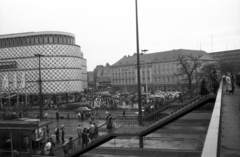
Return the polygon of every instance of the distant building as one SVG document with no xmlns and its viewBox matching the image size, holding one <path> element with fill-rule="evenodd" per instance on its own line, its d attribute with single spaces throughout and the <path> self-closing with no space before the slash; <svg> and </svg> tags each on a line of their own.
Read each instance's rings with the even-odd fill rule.
<svg viewBox="0 0 240 157">
<path fill-rule="evenodd" d="M 148 89 L 148 92 L 152 92 L 156 90 L 173 91 L 177 90 L 181 90 L 181 86 L 179 84 L 182 78 L 178 77 L 175 75 L 179 70 L 181 66 L 177 64 L 180 62 L 177 59 L 179 55 L 189 55 L 191 54 L 196 55 L 200 55 L 202 56 L 200 60 L 208 61 L 211 62 L 215 62 L 216 60 L 204 51 L 179 49 L 179 50 L 166 51 L 162 52 L 150 53 L 146 54 L 140 53 L 140 75 L 141 81 L 142 91 L 146 91 L 146 85 Z M 112 75 L 111 79 L 112 89 L 122 91 L 133 92 L 137 92 L 137 57 L 136 53 L 131 56 L 125 56 L 111 66 L 111 71 Z"/>
<path fill-rule="evenodd" d="M 225 67 L 226 69 L 224 70 L 224 68 L 221 70 L 226 71 L 228 70 L 232 70 L 232 72 L 240 72 L 240 49 L 236 49 L 238 50 L 232 50 L 224 51 L 209 53 L 211 56 L 220 60 L 220 65 L 223 66 L 227 66 Z"/>
<path fill-rule="evenodd" d="M 90 88 L 94 89 L 94 72 L 93 71 L 89 71 L 88 73 L 87 71 L 87 76 L 88 88 Z"/>
<path fill-rule="evenodd" d="M 95 89 L 98 90 L 104 90 L 111 87 L 111 69 L 109 64 L 107 63 L 105 66 L 101 65 L 96 66 L 96 68 L 94 70 L 94 79 Z"/>
<path fill-rule="evenodd" d="M 9 75 L 9 81 L 12 83 L 15 72 L 18 76 L 18 82 L 20 81 L 20 77 L 24 72 L 26 75 L 26 89 L 21 88 L 18 84 L 18 93 L 19 91 L 21 101 L 25 100 L 25 92 L 27 93 L 29 102 L 33 104 L 38 101 L 39 85 L 39 58 L 34 55 L 39 54 L 44 55 L 41 59 L 40 63 L 41 67 L 42 93 L 44 98 L 43 102 L 50 101 L 56 103 L 65 103 L 68 96 L 72 101 L 76 100 L 77 93 L 81 92 L 85 88 L 87 87 L 87 72 L 86 59 L 84 58 L 79 45 L 75 45 L 75 35 L 70 33 L 51 31 L 46 32 L 33 32 L 12 34 L 0 35 L 0 79 L 2 84 L 4 76 Z M 1 85 L 1 93 L 8 93 L 9 90 L 12 93 L 16 93 L 17 89 L 10 83 L 9 88 L 3 88 Z M 12 101 L 16 101 L 16 99 L 12 99 Z"/>
</svg>

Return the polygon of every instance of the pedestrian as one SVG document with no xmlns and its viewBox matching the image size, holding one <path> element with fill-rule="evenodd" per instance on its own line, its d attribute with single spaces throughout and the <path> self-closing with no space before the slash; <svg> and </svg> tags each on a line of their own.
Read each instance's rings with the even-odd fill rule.
<svg viewBox="0 0 240 157">
<path fill-rule="evenodd" d="M 92 143 L 94 140 L 95 126 L 92 122 L 91 123 L 90 121 L 89 132 L 89 137 Z"/>
<path fill-rule="evenodd" d="M 58 122 L 59 118 L 59 114 L 57 109 L 56 114 L 56 119 Z"/>
<path fill-rule="evenodd" d="M 59 134 L 59 130 L 58 126 L 56 126 L 54 134 L 56 135 L 56 142 L 57 144 L 60 143 Z"/>
<path fill-rule="evenodd" d="M 49 135 L 50 131 L 48 125 L 46 125 L 46 130 L 45 128 L 46 132 L 47 138 L 49 138 Z"/>
<path fill-rule="evenodd" d="M 83 149 L 86 145 L 87 146 L 89 139 L 88 141 L 87 128 L 84 128 L 82 134 L 82 147 Z"/>
<path fill-rule="evenodd" d="M 47 110 L 44 115 L 45 119 L 48 120 L 48 115 Z"/>
<path fill-rule="evenodd" d="M 206 86 L 206 80 L 207 79 L 203 78 L 201 84 L 200 90 L 200 94 L 202 97 L 208 94 L 209 94 L 209 92 Z"/>
<path fill-rule="evenodd" d="M 64 123 L 61 128 L 61 134 L 62 144 L 64 144 L 65 138 L 65 132 Z"/>
<path fill-rule="evenodd" d="M 81 126 L 80 124 L 77 128 L 78 140 L 78 145 L 81 146 L 82 144 L 82 131 Z"/>
<path fill-rule="evenodd" d="M 109 114 L 109 113 L 106 109 L 105 116 L 106 120 L 107 118 Z"/>
<path fill-rule="evenodd" d="M 125 110 L 126 109 L 124 109 L 122 114 L 123 118 L 126 118 L 125 113 L 126 115 Z"/>
<path fill-rule="evenodd" d="M 74 143 L 72 139 L 72 137 L 70 137 L 68 143 L 68 145 L 69 151 L 67 152 L 72 153 L 74 147 Z"/>
<path fill-rule="evenodd" d="M 69 146 L 68 142 L 69 142 L 66 138 L 62 147 L 64 152 L 64 155 L 67 156 L 68 154 Z"/>
<path fill-rule="evenodd" d="M 226 77 L 226 92 L 228 93 L 232 93 L 233 95 L 232 88 L 231 76 L 229 72 Z"/>
<path fill-rule="evenodd" d="M 51 154 L 52 146 L 51 142 L 50 142 L 48 138 L 46 145 L 45 143 L 44 152 L 43 156 L 44 155 L 50 155 Z"/>
<path fill-rule="evenodd" d="M 77 115 L 79 122 L 81 119 L 81 113 L 79 111 Z"/>
<path fill-rule="evenodd" d="M 108 119 L 107 123 L 107 127 L 108 133 L 111 133 L 112 129 L 112 118 L 110 113 Z"/>
</svg>

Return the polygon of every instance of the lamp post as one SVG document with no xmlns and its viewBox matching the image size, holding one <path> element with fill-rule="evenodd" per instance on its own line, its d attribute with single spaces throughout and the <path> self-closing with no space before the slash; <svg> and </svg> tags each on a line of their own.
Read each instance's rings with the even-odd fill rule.
<svg viewBox="0 0 240 157">
<path fill-rule="evenodd" d="M 141 87 L 140 72 L 140 64 L 139 49 L 139 41 L 138 26 L 138 13 L 137 4 L 137 0 L 135 0 L 135 4 L 136 18 L 136 41 L 137 57 L 137 75 L 138 91 L 138 105 L 139 121 L 139 125 L 142 125 L 142 113 L 141 98 Z M 142 148 L 143 148 L 143 136 L 139 136 L 139 147 Z"/>
<path fill-rule="evenodd" d="M 41 121 L 43 113 L 42 104 L 42 87 L 41 72 L 41 57 L 45 56 L 40 54 L 35 54 L 33 55 L 39 58 L 39 70 L 38 68 L 39 72 L 39 101 L 40 111 L 40 115 L 39 116 L 41 117 L 39 117 Z"/>
</svg>

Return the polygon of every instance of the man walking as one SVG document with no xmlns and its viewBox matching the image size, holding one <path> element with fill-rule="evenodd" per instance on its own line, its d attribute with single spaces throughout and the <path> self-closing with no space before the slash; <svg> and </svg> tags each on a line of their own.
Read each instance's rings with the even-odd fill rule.
<svg viewBox="0 0 240 157">
<path fill-rule="evenodd" d="M 82 131 L 81 126 L 80 124 L 77 128 L 78 140 L 78 145 L 81 146 L 82 144 Z"/>
<path fill-rule="evenodd" d="M 58 123 L 59 118 L 59 114 L 57 109 L 56 114 L 56 119 Z"/>
</svg>

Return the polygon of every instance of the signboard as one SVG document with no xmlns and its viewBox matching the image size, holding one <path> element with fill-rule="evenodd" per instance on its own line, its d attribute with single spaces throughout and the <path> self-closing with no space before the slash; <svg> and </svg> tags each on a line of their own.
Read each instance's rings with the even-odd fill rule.
<svg viewBox="0 0 240 157">
<path fill-rule="evenodd" d="M 9 61 L 7 62 L 0 62 L 0 70 L 5 69 L 17 68 L 17 62 L 15 61 Z"/>
</svg>

